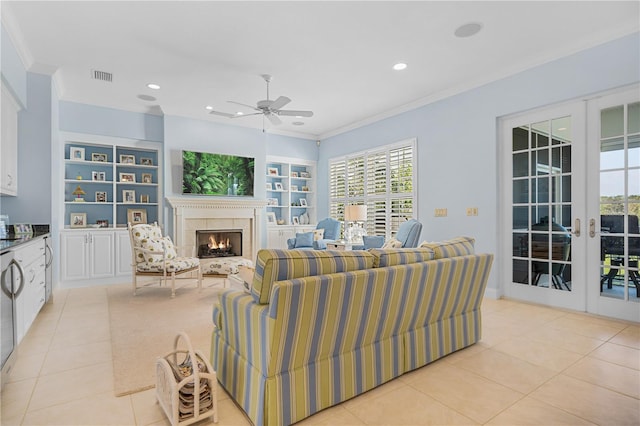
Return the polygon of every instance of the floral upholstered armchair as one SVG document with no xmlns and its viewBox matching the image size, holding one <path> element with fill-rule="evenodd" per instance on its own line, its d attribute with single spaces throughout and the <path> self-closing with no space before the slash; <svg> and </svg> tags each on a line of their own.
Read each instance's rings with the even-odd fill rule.
<svg viewBox="0 0 640 426">
<path fill-rule="evenodd" d="M 175 297 L 175 284 L 176 276 L 189 274 L 188 278 L 193 278 L 193 273 L 196 274 L 198 289 L 202 284 L 202 274 L 199 259 L 195 257 L 181 257 L 177 255 L 176 248 L 170 238 L 163 236 L 160 228 L 157 223 L 149 224 L 139 224 L 133 225 L 129 222 L 128 226 L 132 252 L 133 293 L 135 296 L 138 288 L 137 281 L 138 277 L 158 277 L 161 285 L 166 284 L 168 278 L 171 278 L 171 297 Z"/>
</svg>

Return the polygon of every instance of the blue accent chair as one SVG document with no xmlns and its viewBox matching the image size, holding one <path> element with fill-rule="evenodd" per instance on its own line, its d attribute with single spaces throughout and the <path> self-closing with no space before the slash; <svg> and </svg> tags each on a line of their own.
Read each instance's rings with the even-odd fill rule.
<svg viewBox="0 0 640 426">
<path fill-rule="evenodd" d="M 326 243 L 339 239 L 341 224 L 340 222 L 332 218 L 325 218 L 317 224 L 316 229 L 324 229 L 324 236 L 322 240 L 313 241 L 313 246 L 303 247 L 296 247 L 296 238 L 291 238 L 287 240 L 288 249 L 298 249 L 303 248 L 321 250 L 326 249 Z"/>
<path fill-rule="evenodd" d="M 418 246 L 422 229 L 422 224 L 413 218 L 400 225 L 396 234 L 395 238 L 401 242 L 403 248 L 414 248 Z M 364 244 L 362 245 L 353 246 L 353 249 L 362 249 L 379 248 L 383 246 L 384 242 L 384 237 L 380 236 L 364 236 L 363 239 Z"/>
</svg>

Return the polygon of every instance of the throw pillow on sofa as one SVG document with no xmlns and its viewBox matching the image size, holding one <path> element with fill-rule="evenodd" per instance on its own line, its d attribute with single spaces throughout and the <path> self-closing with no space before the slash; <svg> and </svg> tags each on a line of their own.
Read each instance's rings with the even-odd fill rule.
<svg viewBox="0 0 640 426">
<path fill-rule="evenodd" d="M 313 247 L 314 236 L 314 232 L 308 232 L 304 233 L 296 233 L 295 246 L 295 248 L 312 247 Z"/>
<path fill-rule="evenodd" d="M 322 240 L 324 238 L 324 234 L 325 230 L 323 229 L 317 229 L 313 231 L 313 240 L 316 241 Z"/>
<path fill-rule="evenodd" d="M 452 257 L 470 255 L 474 254 L 474 247 L 475 239 L 468 237 L 459 237 L 439 242 L 424 242 L 419 245 L 420 248 L 428 248 L 434 251 L 435 255 L 435 259 L 447 258 Z"/>
<path fill-rule="evenodd" d="M 384 249 L 401 248 L 402 248 L 402 242 L 394 238 L 391 238 L 391 239 L 384 243 L 382 247 L 380 248 Z"/>
</svg>

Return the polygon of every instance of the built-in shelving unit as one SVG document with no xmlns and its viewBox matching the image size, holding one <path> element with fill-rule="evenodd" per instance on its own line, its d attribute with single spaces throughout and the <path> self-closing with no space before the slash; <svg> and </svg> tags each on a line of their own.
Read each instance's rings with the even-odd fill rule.
<svg viewBox="0 0 640 426">
<path fill-rule="evenodd" d="M 275 157 L 268 157 L 266 175 L 266 196 L 269 203 L 267 207 L 267 213 L 273 212 L 279 225 L 315 225 L 317 220 L 316 215 L 315 175 L 316 169 L 315 162 L 297 159 L 291 159 Z M 268 222 L 270 226 L 278 226 Z"/>
</svg>

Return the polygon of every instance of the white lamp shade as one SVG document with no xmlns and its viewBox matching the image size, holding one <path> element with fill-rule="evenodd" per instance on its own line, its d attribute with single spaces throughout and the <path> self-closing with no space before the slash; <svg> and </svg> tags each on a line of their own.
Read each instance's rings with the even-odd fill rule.
<svg viewBox="0 0 640 426">
<path fill-rule="evenodd" d="M 345 209 L 345 221 L 365 221 L 367 217 L 367 209 L 366 205 L 348 205 Z"/>
</svg>

